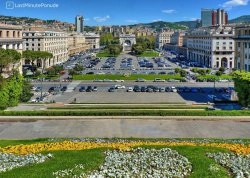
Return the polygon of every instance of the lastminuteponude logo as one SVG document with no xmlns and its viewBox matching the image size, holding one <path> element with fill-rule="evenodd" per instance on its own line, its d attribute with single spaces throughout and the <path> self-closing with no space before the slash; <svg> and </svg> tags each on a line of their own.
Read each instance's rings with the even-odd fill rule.
<svg viewBox="0 0 250 178">
<path fill-rule="evenodd" d="M 59 4 L 55 3 L 28 3 L 30 2 L 24 3 L 17 3 L 13 1 L 6 1 L 6 9 L 24 8 L 58 8 L 59 6 Z"/>
</svg>

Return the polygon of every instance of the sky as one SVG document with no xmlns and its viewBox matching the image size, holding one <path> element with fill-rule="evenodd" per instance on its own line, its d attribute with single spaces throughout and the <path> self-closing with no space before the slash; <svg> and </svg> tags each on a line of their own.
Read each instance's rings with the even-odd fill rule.
<svg viewBox="0 0 250 178">
<path fill-rule="evenodd" d="M 28 17 L 37 18 L 45 20 L 61 20 L 59 21 L 74 23 L 74 19 L 76 15 L 82 15 L 85 20 L 85 25 L 92 26 L 117 25 L 126 25 L 140 23 L 148 23 L 156 21 L 164 21 L 171 22 L 186 21 L 200 19 L 201 8 L 210 8 L 214 9 L 221 8 L 227 10 L 230 19 L 238 17 L 242 15 L 250 15 L 250 0 L 0 0 L 0 15 L 4 15 L 22 17 Z"/>
</svg>

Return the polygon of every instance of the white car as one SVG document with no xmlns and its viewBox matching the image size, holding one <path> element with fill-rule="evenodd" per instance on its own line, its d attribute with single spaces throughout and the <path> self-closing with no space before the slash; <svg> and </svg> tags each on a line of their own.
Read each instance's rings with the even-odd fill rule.
<svg viewBox="0 0 250 178">
<path fill-rule="evenodd" d="M 125 89 L 125 86 L 121 85 L 115 85 L 115 89 Z"/>
<path fill-rule="evenodd" d="M 176 87 L 172 86 L 170 87 L 172 92 L 177 92 L 177 91 Z"/>
<path fill-rule="evenodd" d="M 128 87 L 127 92 L 132 92 L 133 90 L 133 88 L 132 87 Z"/>
<path fill-rule="evenodd" d="M 155 77 L 154 82 L 164 82 L 166 81 L 160 78 L 156 78 Z"/>
<path fill-rule="evenodd" d="M 114 82 L 124 82 L 124 80 L 114 80 Z"/>
</svg>

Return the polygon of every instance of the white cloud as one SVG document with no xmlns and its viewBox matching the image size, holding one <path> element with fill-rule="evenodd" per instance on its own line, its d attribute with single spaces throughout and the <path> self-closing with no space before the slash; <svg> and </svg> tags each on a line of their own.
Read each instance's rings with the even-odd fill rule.
<svg viewBox="0 0 250 178">
<path fill-rule="evenodd" d="M 104 22 L 108 20 L 109 18 L 110 20 L 110 16 L 108 15 L 104 16 L 106 17 L 94 17 L 93 19 L 97 22 Z"/>
<path fill-rule="evenodd" d="M 163 21 L 161 20 L 163 19 L 157 19 L 153 20 L 153 22 Z"/>
<path fill-rule="evenodd" d="M 126 20 L 126 22 L 131 23 L 135 23 L 139 21 L 135 20 Z"/>
<path fill-rule="evenodd" d="M 231 0 L 227 1 L 221 5 L 222 7 L 228 10 L 229 10 L 236 6 L 246 6 L 248 4 L 249 0 Z"/>
<path fill-rule="evenodd" d="M 176 13 L 176 10 L 172 9 L 165 9 L 167 10 L 162 10 L 163 13 L 169 14 Z"/>
<path fill-rule="evenodd" d="M 90 21 L 90 19 L 89 18 L 85 18 L 84 21 Z"/>
</svg>

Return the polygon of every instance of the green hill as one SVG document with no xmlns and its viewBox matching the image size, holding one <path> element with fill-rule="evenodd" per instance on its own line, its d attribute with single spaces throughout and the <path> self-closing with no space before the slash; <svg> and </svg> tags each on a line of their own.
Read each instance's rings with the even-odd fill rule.
<svg viewBox="0 0 250 178">
<path fill-rule="evenodd" d="M 250 23 L 250 15 L 244 15 L 239 17 L 238 17 L 234 19 L 229 20 L 230 25 L 232 23 Z"/>
</svg>

